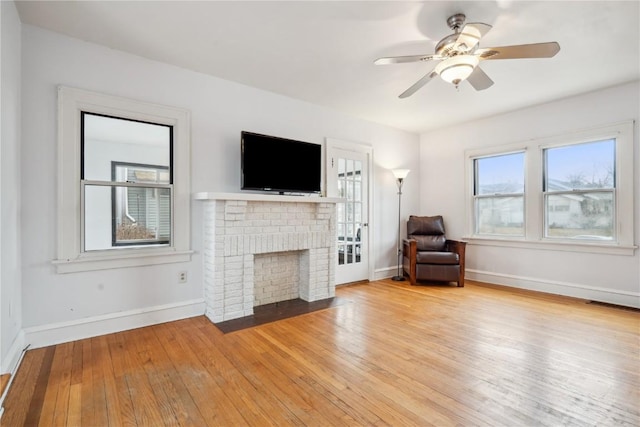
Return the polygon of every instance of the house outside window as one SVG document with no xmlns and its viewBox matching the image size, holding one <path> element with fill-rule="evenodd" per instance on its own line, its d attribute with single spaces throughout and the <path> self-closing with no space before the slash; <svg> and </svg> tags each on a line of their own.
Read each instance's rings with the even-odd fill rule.
<svg viewBox="0 0 640 427">
<path fill-rule="evenodd" d="M 171 219 L 171 188 L 120 186 L 112 187 L 112 246 L 149 245 L 170 243 Z M 147 184 L 170 185 L 170 175 L 168 167 L 140 164 L 112 162 L 112 178 L 114 182 L 124 182 L 134 184 Z"/>
<path fill-rule="evenodd" d="M 58 257 L 53 263 L 59 273 L 160 264 L 189 261 L 191 257 L 190 240 L 190 114 L 186 110 L 117 97 L 61 86 L 58 91 L 59 136 L 58 142 Z"/>
<path fill-rule="evenodd" d="M 545 238 L 566 238 L 592 240 L 615 240 L 615 138 L 602 141 L 598 141 L 544 149 L 544 191 L 545 217 Z"/>
</svg>

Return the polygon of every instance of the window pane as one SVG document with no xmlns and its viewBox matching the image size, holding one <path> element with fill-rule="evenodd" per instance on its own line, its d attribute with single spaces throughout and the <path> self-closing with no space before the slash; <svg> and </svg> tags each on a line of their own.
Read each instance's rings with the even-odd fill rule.
<svg viewBox="0 0 640 427">
<path fill-rule="evenodd" d="M 545 175 L 545 189 L 547 192 L 590 189 L 605 189 L 614 188 L 615 162 L 615 139 L 547 149 L 545 151 L 546 168 Z"/>
<path fill-rule="evenodd" d="M 169 170 L 168 167 L 158 166 L 154 165 L 134 164 L 123 163 L 117 162 L 113 162 L 112 167 L 112 180 L 116 182 L 143 183 L 170 184 Z"/>
<path fill-rule="evenodd" d="M 356 223 L 361 223 L 362 221 L 362 203 L 354 203 L 353 206 L 355 211 L 354 215 L 354 219 Z"/>
<path fill-rule="evenodd" d="M 355 161 L 354 166 L 355 164 L 355 172 L 354 179 L 357 181 L 361 181 L 362 179 L 362 162 L 358 161 Z"/>
<path fill-rule="evenodd" d="M 131 245 L 168 244 L 170 240 L 171 210 L 170 188 L 162 188 L 85 185 L 85 251 L 112 249 L 114 247 Z"/>
<path fill-rule="evenodd" d="M 580 192 L 546 196 L 547 216 L 546 237 L 567 238 L 593 240 L 611 240 L 614 236 L 614 213 L 613 192 Z"/>
<path fill-rule="evenodd" d="M 475 159 L 475 171 L 476 175 L 475 190 L 475 195 L 513 194 L 524 193 L 524 153 L 515 153 L 503 155 Z"/>
<path fill-rule="evenodd" d="M 171 143 L 171 133 L 172 129 L 170 126 L 140 122 L 117 118 L 101 116 L 88 113 L 82 113 L 83 129 L 82 147 L 83 161 L 82 176 L 84 180 L 109 181 L 116 178 L 112 172 L 112 163 L 142 164 L 162 166 L 168 169 L 170 165 Z"/>
<path fill-rule="evenodd" d="M 476 234 L 482 234 L 520 236 L 524 236 L 524 197 L 519 196 L 515 197 L 488 197 L 476 199 Z"/>
<path fill-rule="evenodd" d="M 338 225 L 346 223 L 345 205 L 344 203 L 338 203 L 336 206 L 336 221 Z"/>
<path fill-rule="evenodd" d="M 112 248 L 112 189 L 108 186 L 85 186 L 85 216 L 84 214 L 85 224 L 84 243 L 86 251 L 99 250 Z"/>
<path fill-rule="evenodd" d="M 338 252 L 338 264 L 340 265 L 344 265 L 345 263 L 345 244 L 340 243 L 339 242 L 337 246 Z"/>
<path fill-rule="evenodd" d="M 342 198 L 346 198 L 345 182 L 342 178 L 342 177 L 338 180 L 337 185 L 338 196 Z"/>
</svg>

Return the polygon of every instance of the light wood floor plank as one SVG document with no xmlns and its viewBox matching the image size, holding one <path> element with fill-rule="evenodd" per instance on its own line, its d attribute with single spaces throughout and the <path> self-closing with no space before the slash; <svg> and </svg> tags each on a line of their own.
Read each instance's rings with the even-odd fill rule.
<svg viewBox="0 0 640 427">
<path fill-rule="evenodd" d="M 123 333 L 117 333 L 107 336 L 107 346 L 109 351 L 116 395 L 114 398 L 117 398 L 119 414 L 118 418 L 121 422 L 123 426 L 137 426 L 135 406 L 131 395 L 132 389 L 132 385 L 128 380 L 128 373 L 131 367 L 128 363 L 127 352 L 128 351 L 123 338 Z"/>
<path fill-rule="evenodd" d="M 174 322 L 155 329 L 155 333 L 164 349 L 174 363 L 174 368 L 180 376 L 185 388 L 189 394 L 202 417 L 207 426 L 226 425 L 241 425 L 245 422 L 238 411 L 228 400 L 222 389 L 217 386 L 204 366 L 200 361 L 193 349 L 189 344 L 189 330 L 177 327 Z M 187 336 L 186 341 L 182 338 Z M 181 369 L 185 366 L 189 368 Z"/>
<path fill-rule="evenodd" d="M 57 346 L 51 369 L 50 386 L 48 386 L 44 401 L 42 413 L 39 424 L 41 426 L 51 426 L 58 425 L 62 426 L 66 425 L 68 413 L 69 392 L 71 373 L 71 351 L 73 347 L 73 343 L 65 343 Z"/>
<path fill-rule="evenodd" d="M 90 394 L 93 396 L 93 401 L 96 425 L 107 426 L 113 426 L 118 425 L 119 417 L 117 414 L 119 402 L 117 394 L 114 394 L 112 385 L 113 379 L 111 367 L 111 358 L 106 336 L 101 336 L 91 339 L 94 358 L 94 367 L 92 371 L 92 381 L 93 387 Z"/>
<path fill-rule="evenodd" d="M 10 380 L 11 374 L 2 374 L 4 375 L 0 375 L 0 394 L 4 393 L 5 388 L 8 384 Z"/>
<path fill-rule="evenodd" d="M 277 426 L 282 425 L 299 425 L 299 421 L 281 402 L 273 398 L 272 390 L 260 387 L 251 382 L 251 376 L 257 367 L 253 366 L 248 367 L 238 350 L 238 344 L 233 334 L 228 335 L 223 338 L 227 345 L 217 346 L 219 340 L 208 334 L 202 334 L 205 341 L 212 346 L 216 346 L 224 366 L 222 373 L 222 378 L 226 384 L 225 391 L 238 407 L 245 409 L 241 412 L 249 424 L 259 423 L 266 423 Z"/>
<path fill-rule="evenodd" d="M 29 418 L 29 410 L 36 394 L 39 375 L 47 350 L 43 348 L 30 350 L 28 353 L 29 357 L 25 357 L 20 366 L 20 379 L 16 376 L 9 394 L 7 395 L 4 403 L 4 407 L 14 407 L 12 402 L 16 401 L 22 403 L 13 410 L 5 412 L 0 420 L 1 425 L 23 425 Z M 18 383 L 20 387 L 19 391 L 12 390 L 17 387 Z"/>
<path fill-rule="evenodd" d="M 204 316 L 28 351 L 6 399 L 2 426 L 47 425 L 92 426 L 412 426 L 519 427 L 542 426 L 640 426 L 640 311 L 595 304 L 586 301 L 468 281 L 463 289 L 452 286 L 410 286 L 407 282 L 381 281 L 339 287 L 336 292 L 342 303 L 327 309 L 224 334 Z"/>
<path fill-rule="evenodd" d="M 95 410 L 93 402 L 93 364 L 92 341 L 88 339 L 84 340 L 78 342 L 82 344 L 82 377 L 80 385 L 81 385 L 81 425 L 97 425 L 95 418 Z"/>
</svg>

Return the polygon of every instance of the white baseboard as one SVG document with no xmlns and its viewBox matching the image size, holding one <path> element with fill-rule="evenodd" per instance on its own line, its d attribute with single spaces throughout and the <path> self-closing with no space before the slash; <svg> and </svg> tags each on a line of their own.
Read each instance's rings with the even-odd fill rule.
<svg viewBox="0 0 640 427">
<path fill-rule="evenodd" d="M 554 294 L 619 305 L 629 307 L 640 308 L 640 293 L 636 292 L 631 292 L 572 283 L 520 276 L 485 271 L 470 269 L 465 269 L 465 276 L 466 279 L 487 283 L 507 286 L 517 288 Z M 374 280 L 380 280 L 389 278 L 395 275 L 397 271 L 397 267 L 389 267 L 381 269 L 374 270 Z"/>
<path fill-rule="evenodd" d="M 572 297 L 636 308 L 640 308 L 640 293 L 590 286 L 579 284 L 527 277 L 470 269 L 466 269 L 466 279 L 518 288 Z"/>
<path fill-rule="evenodd" d="M 393 277 L 397 274 L 398 268 L 396 267 L 388 267 L 386 268 L 380 269 L 376 269 L 374 272 L 374 279 L 372 280 L 381 280 Z"/>
<path fill-rule="evenodd" d="M 97 336 L 127 330 L 203 315 L 205 311 L 205 303 L 203 298 L 183 302 L 121 312 L 47 325 L 24 328 L 24 344 L 30 344 L 31 348 L 38 348 Z"/>
<path fill-rule="evenodd" d="M 24 348 L 26 346 L 25 339 L 25 335 L 23 331 L 24 330 L 20 330 L 17 335 L 8 352 L 3 359 L 0 364 L 0 373 L 3 374 L 13 372 Z"/>
</svg>

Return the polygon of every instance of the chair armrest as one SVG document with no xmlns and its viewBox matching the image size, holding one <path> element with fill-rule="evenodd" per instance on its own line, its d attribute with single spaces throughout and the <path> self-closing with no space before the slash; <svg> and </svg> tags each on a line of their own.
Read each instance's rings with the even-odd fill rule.
<svg viewBox="0 0 640 427">
<path fill-rule="evenodd" d="M 464 255 L 464 254 L 466 250 L 466 246 L 467 242 L 463 241 L 451 240 L 447 239 L 445 244 L 448 251 L 454 252 L 459 254 L 460 256 Z"/>
<path fill-rule="evenodd" d="M 404 238 L 402 248 L 403 254 L 402 265 L 403 271 L 409 278 L 411 284 L 414 285 L 416 284 L 416 268 L 417 246 L 417 241 L 414 239 Z"/>
<path fill-rule="evenodd" d="M 417 242 L 415 239 L 411 239 L 405 238 L 404 240 L 403 238 L 402 252 L 404 257 L 411 258 L 415 259 L 415 258 L 417 251 Z"/>
<path fill-rule="evenodd" d="M 449 251 L 457 253 L 459 257 L 461 279 L 458 283 L 464 283 L 465 263 L 465 258 L 466 248 L 467 242 L 454 240 L 446 240 L 446 246 Z"/>
</svg>

